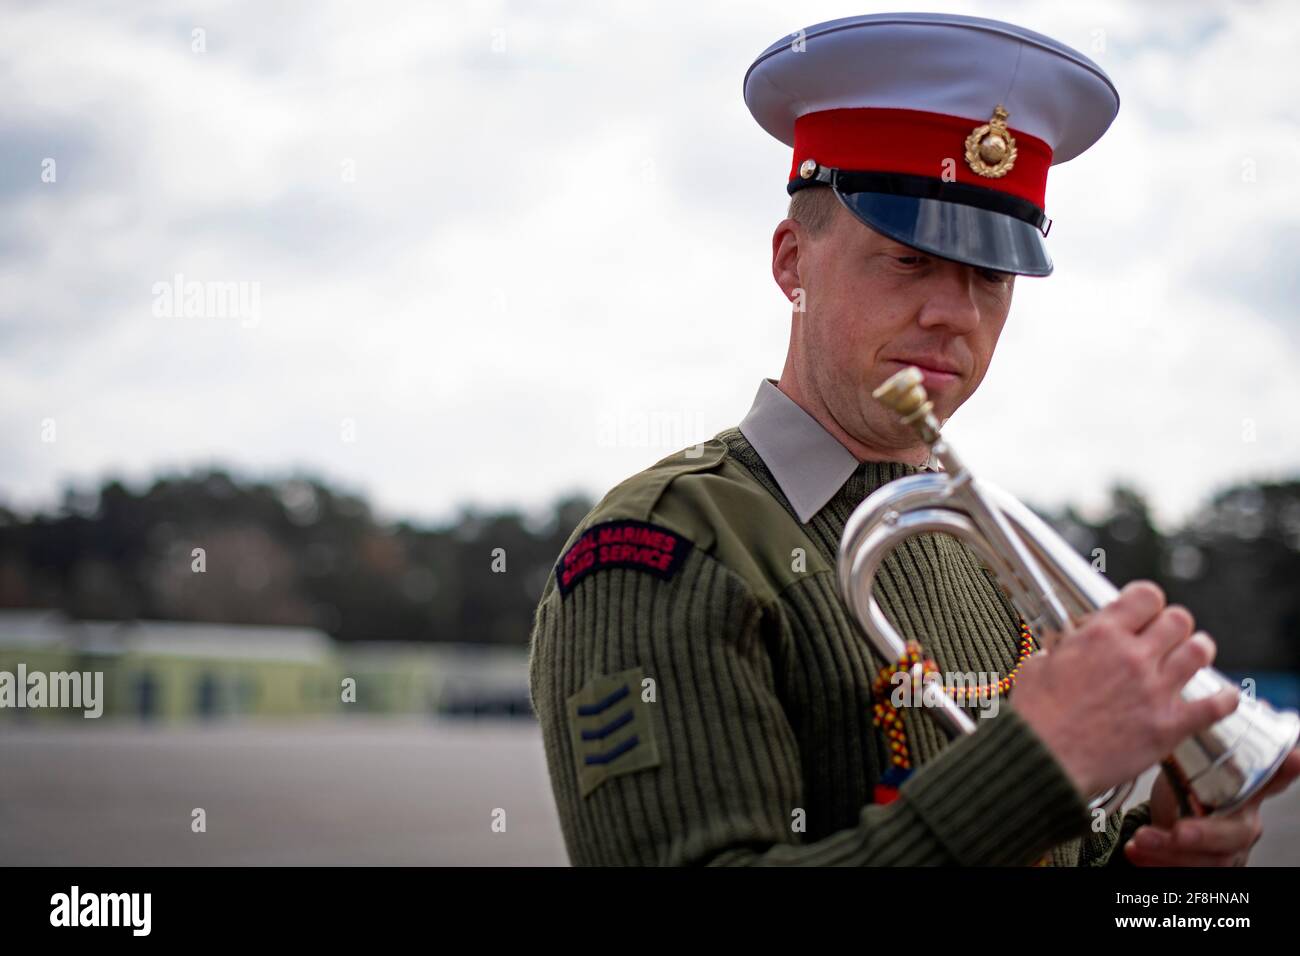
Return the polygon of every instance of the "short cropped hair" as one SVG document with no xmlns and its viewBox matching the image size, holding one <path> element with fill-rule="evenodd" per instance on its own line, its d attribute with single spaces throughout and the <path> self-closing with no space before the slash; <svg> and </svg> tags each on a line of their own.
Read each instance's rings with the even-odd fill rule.
<svg viewBox="0 0 1300 956">
<path fill-rule="evenodd" d="M 816 236 L 828 229 L 833 221 L 839 201 L 835 196 L 831 188 L 824 186 L 812 186 L 800 189 L 792 197 L 789 204 L 788 217 L 800 223 L 812 235 Z"/>
</svg>

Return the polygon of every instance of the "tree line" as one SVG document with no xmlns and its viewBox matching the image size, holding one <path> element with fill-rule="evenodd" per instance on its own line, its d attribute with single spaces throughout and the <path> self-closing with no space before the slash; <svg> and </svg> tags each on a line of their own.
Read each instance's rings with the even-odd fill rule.
<svg viewBox="0 0 1300 956">
<path fill-rule="evenodd" d="M 440 641 L 524 644 L 544 584 L 570 532 L 594 503 L 580 494 L 558 499 L 541 518 L 514 510 L 487 512 L 468 508 L 438 527 L 378 520 L 364 498 L 335 489 L 315 477 L 251 482 L 216 469 L 160 477 L 141 491 L 107 479 L 92 493 L 68 487 L 58 508 L 25 516 L 0 506 L 0 608 L 57 608 L 74 618 L 124 620 L 140 618 L 319 627 L 341 641 Z M 1044 516 L 1118 585 L 1140 577 L 1157 581 L 1174 602 L 1185 604 L 1219 644 L 1218 667 L 1300 671 L 1300 481 L 1239 484 L 1216 494 L 1180 527 L 1166 534 L 1156 529 L 1142 495 L 1128 486 L 1113 487 L 1105 514 L 1088 521 L 1072 508 Z"/>
</svg>

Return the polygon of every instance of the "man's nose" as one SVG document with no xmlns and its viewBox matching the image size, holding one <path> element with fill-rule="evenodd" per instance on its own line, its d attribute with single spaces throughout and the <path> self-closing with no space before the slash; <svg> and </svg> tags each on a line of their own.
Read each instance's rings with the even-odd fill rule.
<svg viewBox="0 0 1300 956">
<path fill-rule="evenodd" d="M 973 268 L 952 262 L 945 262 L 932 276 L 933 286 L 921 310 L 918 321 L 925 328 L 945 328 L 957 334 L 969 333 L 977 328 L 981 318 L 974 292 L 975 272 Z"/>
</svg>

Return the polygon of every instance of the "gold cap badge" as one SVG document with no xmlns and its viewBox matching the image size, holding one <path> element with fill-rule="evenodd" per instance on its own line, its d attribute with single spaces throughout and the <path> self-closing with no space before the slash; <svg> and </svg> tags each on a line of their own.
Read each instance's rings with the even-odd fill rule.
<svg viewBox="0 0 1300 956">
<path fill-rule="evenodd" d="M 974 129 L 965 140 L 965 160 L 972 170 L 979 175 L 990 178 L 1000 178 L 1012 169 L 1017 153 L 1015 141 L 1006 125 L 1008 113 L 1000 103 L 995 109 L 989 122 Z"/>
</svg>

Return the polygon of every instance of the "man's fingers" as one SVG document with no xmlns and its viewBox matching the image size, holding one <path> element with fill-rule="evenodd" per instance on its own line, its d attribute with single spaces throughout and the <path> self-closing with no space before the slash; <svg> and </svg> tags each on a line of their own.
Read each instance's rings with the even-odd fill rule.
<svg viewBox="0 0 1300 956">
<path fill-rule="evenodd" d="M 1179 851 L 1161 851 L 1149 850 L 1135 845 L 1130 841 L 1124 845 L 1126 856 L 1135 865 L 1150 867 L 1226 867 L 1244 865 L 1245 860 L 1240 858 L 1240 854 L 1234 855 L 1191 853 Z"/>
<path fill-rule="evenodd" d="M 1186 643 L 1192 635 L 1195 628 L 1195 620 L 1189 611 L 1181 605 L 1173 605 L 1163 609 L 1154 617 L 1138 635 L 1153 657 L 1159 660 Z"/>
<path fill-rule="evenodd" d="M 1146 627 L 1165 606 L 1165 597 L 1163 591 L 1156 585 L 1148 581 L 1135 581 L 1125 585 L 1117 599 L 1097 613 L 1110 618 L 1117 624 L 1127 630 L 1136 633 Z"/>
<path fill-rule="evenodd" d="M 1260 822 L 1257 808 L 1249 808 L 1237 814 L 1199 818 L 1181 818 L 1174 824 L 1168 849 L 1182 851 L 1193 853 L 1232 854 L 1248 851 L 1260 836 Z"/>
<path fill-rule="evenodd" d="M 1248 854 L 1254 841 L 1257 819 L 1253 828 L 1249 818 L 1238 820 L 1230 818 L 1201 818 L 1194 821 L 1185 817 L 1171 831 L 1148 825 L 1138 829 L 1125 848 L 1129 858 L 1142 865 L 1155 866 L 1230 866 Z M 1196 829 L 1186 825 L 1192 823 L 1200 824 Z"/>
<path fill-rule="evenodd" d="M 1293 749 L 1270 780 L 1253 799 L 1256 802 L 1274 795 L 1286 789 L 1300 774 L 1300 749 Z"/>
<path fill-rule="evenodd" d="M 1240 702 L 1240 693 L 1236 688 L 1228 687 L 1206 697 L 1183 703 L 1178 721 L 1180 741 L 1207 728 L 1235 711 Z"/>
<path fill-rule="evenodd" d="M 1188 639 L 1181 641 L 1164 655 L 1160 663 L 1161 674 L 1166 677 L 1170 686 L 1180 689 L 1202 668 L 1210 665 L 1215 657 L 1216 647 L 1212 639 L 1204 632 L 1197 632 Z"/>
</svg>

